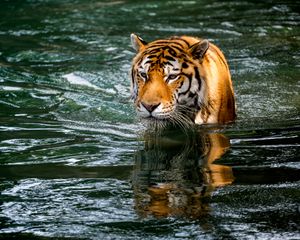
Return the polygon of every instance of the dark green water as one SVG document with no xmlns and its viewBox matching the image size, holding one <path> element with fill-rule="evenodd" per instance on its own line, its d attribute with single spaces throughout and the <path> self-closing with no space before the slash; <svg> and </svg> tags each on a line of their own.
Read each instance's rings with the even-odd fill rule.
<svg viewBox="0 0 300 240">
<path fill-rule="evenodd" d="M 300 239 L 300 27 L 299 1 L 166 1 L 24 0 L 2 1 L 0 6 L 0 239 L 194 239 Z M 143 135 L 144 128 L 135 117 L 135 113 L 130 101 L 128 70 L 134 53 L 130 46 L 130 32 L 138 33 L 146 40 L 183 34 L 204 37 L 221 47 L 228 59 L 235 88 L 238 111 L 238 122 L 217 133 L 212 129 L 197 129 L 188 136 L 174 129 L 160 136 Z M 219 157 L 214 165 L 210 162 Z"/>
</svg>

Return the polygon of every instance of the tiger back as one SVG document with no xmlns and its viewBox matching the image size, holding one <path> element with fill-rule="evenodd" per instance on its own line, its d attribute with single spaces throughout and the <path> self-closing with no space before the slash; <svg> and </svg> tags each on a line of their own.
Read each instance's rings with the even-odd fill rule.
<svg viewBox="0 0 300 240">
<path fill-rule="evenodd" d="M 206 40 L 185 36 L 159 40 L 148 43 L 133 33 L 131 39 L 132 44 L 137 53 L 132 62 L 131 75 L 131 91 L 137 113 L 141 118 L 149 120 L 151 122 L 162 122 L 166 121 L 183 125 L 192 121 L 198 124 L 222 124 L 234 121 L 236 116 L 235 109 L 235 102 L 233 88 L 229 68 L 225 58 L 223 54 L 219 48 Z"/>
</svg>

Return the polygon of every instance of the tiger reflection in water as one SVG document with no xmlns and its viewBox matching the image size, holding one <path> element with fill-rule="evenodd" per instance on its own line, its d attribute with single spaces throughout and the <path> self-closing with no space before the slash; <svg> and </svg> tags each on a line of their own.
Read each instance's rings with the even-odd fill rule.
<svg viewBox="0 0 300 240">
<path fill-rule="evenodd" d="M 135 207 L 138 214 L 143 217 L 150 215 L 158 217 L 176 216 L 177 217 L 186 217 L 195 219 L 207 214 L 209 211 L 209 206 L 208 201 L 214 189 L 232 183 L 234 178 L 230 167 L 214 163 L 230 148 L 230 142 L 223 134 L 209 130 L 198 129 L 188 134 L 184 133 L 179 137 L 178 131 L 164 133 L 159 135 L 150 133 L 146 133 L 145 138 L 145 147 L 136 153 L 135 164 L 132 180 L 135 196 Z"/>
</svg>

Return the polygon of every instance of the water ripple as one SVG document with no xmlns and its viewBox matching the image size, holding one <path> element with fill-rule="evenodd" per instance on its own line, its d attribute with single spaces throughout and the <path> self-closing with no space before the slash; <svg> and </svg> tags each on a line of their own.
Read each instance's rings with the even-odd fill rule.
<svg viewBox="0 0 300 240">
<path fill-rule="evenodd" d="M 43 1 L 2 1 L 0 10 L 1 20 L 0 45 L 0 239 L 78 238 L 89 239 L 235 239 L 299 239 L 299 202 L 300 150 L 299 128 L 300 124 L 299 43 L 299 3 L 293 0 L 279 1 L 195 1 L 100 1 L 92 0 L 70 1 L 47 0 Z M 226 154 L 213 163 L 188 166 L 189 159 L 198 164 L 203 155 L 208 154 L 213 157 L 220 153 L 213 148 L 200 155 L 199 147 L 204 145 L 208 147 L 215 142 L 206 141 L 191 148 L 189 135 L 184 138 L 177 130 L 171 137 L 158 135 L 153 139 L 143 138 L 144 127 L 137 118 L 130 97 L 130 82 L 128 71 L 135 52 L 131 48 L 129 34 L 134 31 L 147 41 L 177 35 L 190 35 L 206 38 L 220 47 L 228 60 L 235 89 L 238 119 L 235 123 L 220 130 L 207 128 L 210 136 L 217 135 L 230 140 Z M 196 219 L 185 218 L 193 210 L 206 212 Z M 173 206 L 178 206 L 179 215 L 167 214 Z M 157 157 L 161 159 L 159 169 L 155 168 Z M 172 184 L 179 175 L 178 186 Z M 163 146 L 157 145 L 157 141 L 167 143 Z M 223 181 L 228 185 L 216 186 Z M 186 168 L 175 165 L 181 162 Z M 199 179 L 204 174 L 207 178 Z M 140 181 L 143 185 L 134 184 Z"/>
</svg>

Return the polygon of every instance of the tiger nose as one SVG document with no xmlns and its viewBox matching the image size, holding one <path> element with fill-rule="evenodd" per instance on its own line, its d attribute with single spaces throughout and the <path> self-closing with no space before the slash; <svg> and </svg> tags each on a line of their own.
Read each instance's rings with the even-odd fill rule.
<svg viewBox="0 0 300 240">
<path fill-rule="evenodd" d="M 161 103 L 157 104 L 147 104 L 143 102 L 140 103 L 150 112 L 150 113 L 154 111 L 160 104 Z"/>
</svg>

